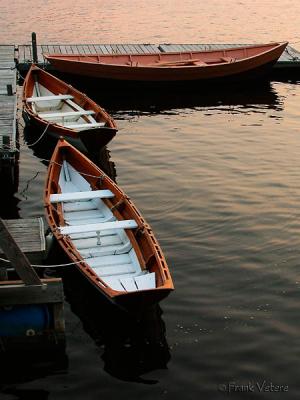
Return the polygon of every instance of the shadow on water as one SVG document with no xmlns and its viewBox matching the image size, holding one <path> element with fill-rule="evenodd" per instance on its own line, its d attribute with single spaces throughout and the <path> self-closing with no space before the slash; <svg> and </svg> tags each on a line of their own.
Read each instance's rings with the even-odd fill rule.
<svg viewBox="0 0 300 400">
<path fill-rule="evenodd" d="M 104 370 L 112 376 L 121 380 L 150 384 L 154 384 L 158 381 L 144 378 L 140 376 L 156 369 L 165 369 L 170 358 L 170 354 L 165 334 L 166 334 L 165 324 L 162 318 L 162 309 L 157 305 L 147 310 L 143 314 L 138 316 L 125 312 L 113 304 L 89 284 L 83 276 L 76 270 L 64 272 L 63 277 L 65 294 L 73 312 L 80 318 L 84 329 L 101 350 L 101 357 L 104 363 Z"/>
<path fill-rule="evenodd" d="M 29 125 L 24 127 L 24 139 L 27 144 L 33 151 L 34 156 L 38 158 L 47 166 L 58 140 L 48 135 L 38 140 L 41 135 L 41 132 L 33 126 Z M 115 163 L 111 160 L 110 151 L 109 151 L 106 146 L 95 150 L 95 154 L 89 154 L 88 157 L 97 165 L 109 176 L 115 181 L 116 175 Z"/>
<path fill-rule="evenodd" d="M 261 80 L 249 83 L 237 83 L 222 86 L 202 85 L 168 86 L 167 88 L 151 86 L 142 87 L 138 86 L 129 86 L 124 83 L 118 83 L 108 84 L 99 80 L 94 79 L 55 73 L 59 77 L 85 93 L 95 101 L 117 117 L 129 111 L 143 112 L 152 114 L 168 112 L 173 109 L 177 109 L 220 106 L 246 106 L 259 105 L 271 109 L 280 111 L 283 107 L 282 101 L 274 89 L 269 81 Z"/>
<path fill-rule="evenodd" d="M 84 329 L 101 350 L 101 357 L 104 363 L 104 370 L 111 375 L 121 380 L 138 382 L 148 384 L 156 384 L 155 380 L 145 379 L 140 376 L 155 369 L 165 369 L 170 357 L 169 350 L 165 335 L 165 325 L 162 319 L 162 309 L 157 305 L 140 315 L 129 314 L 111 303 L 88 282 L 76 269 L 72 267 L 72 270 L 56 271 L 54 275 L 63 277 L 64 288 L 67 300 L 70 304 L 73 312 L 81 319 Z M 106 147 L 98 151 L 98 157 L 93 161 L 115 181 L 116 175 L 115 165 L 110 159 L 110 154 Z M 69 261 L 57 243 L 54 239 L 45 264 L 60 264 Z M 52 150 L 47 141 L 47 146 L 40 142 L 33 149 L 35 156 L 39 158 L 45 163 L 50 159 Z M 47 269 L 46 274 L 52 275 L 52 270 Z M 31 135 L 30 129 L 25 135 Z"/>
<path fill-rule="evenodd" d="M 56 352 L 52 347 L 51 352 L 43 349 L 32 351 L 29 345 L 27 349 L 23 346 L 21 351 L 19 346 L 18 351 L 12 350 L 6 353 L 1 353 L 0 366 L 1 370 L 0 383 L 0 388 L 3 393 L 6 393 L 6 388 L 11 387 L 10 385 L 16 383 L 23 383 L 31 381 L 55 374 L 62 373 L 62 374 L 66 372 L 68 367 L 68 358 L 66 354 L 60 350 Z"/>
<path fill-rule="evenodd" d="M 19 219 L 19 210 L 18 203 L 21 201 L 14 195 L 18 192 L 19 182 L 19 152 L 16 152 L 15 162 L 2 162 L 0 170 L 0 178 L 2 187 L 0 199 L 1 218 L 6 219 Z"/>
</svg>

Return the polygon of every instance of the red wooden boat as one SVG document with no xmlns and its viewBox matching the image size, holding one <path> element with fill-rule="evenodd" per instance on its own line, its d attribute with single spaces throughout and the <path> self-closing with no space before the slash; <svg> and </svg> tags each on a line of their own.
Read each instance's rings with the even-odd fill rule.
<svg viewBox="0 0 300 400">
<path fill-rule="evenodd" d="M 56 69 L 64 72 L 98 78 L 128 81 L 155 81 L 162 82 L 201 81 L 218 79 L 242 78 L 260 73 L 275 63 L 287 46 L 287 42 L 283 43 L 274 43 L 218 50 L 193 52 L 185 52 L 142 54 L 111 54 L 107 55 L 99 54 L 90 55 L 78 54 L 49 54 L 44 56 Z"/>
<path fill-rule="evenodd" d="M 67 255 L 85 277 L 101 292 L 109 299 L 122 307 L 138 310 L 158 302 L 165 297 L 174 289 L 167 263 L 151 229 L 132 202 L 116 184 L 85 156 L 64 140 L 60 138 L 53 153 L 48 170 L 44 199 L 47 220 L 52 232 Z"/>
<path fill-rule="evenodd" d="M 26 77 L 23 87 L 23 114 L 24 120 L 28 123 L 32 123 L 38 127 L 40 131 L 57 138 L 63 136 L 80 150 L 86 153 L 95 151 L 104 146 L 114 137 L 117 131 L 115 122 L 106 111 L 84 94 L 64 82 L 34 65 L 32 65 Z"/>
</svg>

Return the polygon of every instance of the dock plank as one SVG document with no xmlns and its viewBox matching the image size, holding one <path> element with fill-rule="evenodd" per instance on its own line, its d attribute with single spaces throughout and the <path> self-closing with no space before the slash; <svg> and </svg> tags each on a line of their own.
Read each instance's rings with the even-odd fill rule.
<svg viewBox="0 0 300 400">
<path fill-rule="evenodd" d="M 44 223 L 42 218 L 27 218 L 29 219 L 7 220 L 5 222 L 8 227 L 11 234 L 23 252 L 28 255 L 28 253 L 39 253 L 43 255 L 46 249 L 46 245 L 44 233 Z M 4 255 L 0 246 L 0 253 L 1 257 Z"/>
<path fill-rule="evenodd" d="M 77 45 L 71 45 L 71 47 L 73 54 L 77 54 L 80 53 L 80 52 Z"/>
<path fill-rule="evenodd" d="M 89 44 L 88 47 L 91 55 L 92 54 L 98 53 L 97 52 L 94 45 L 93 44 Z"/>
<path fill-rule="evenodd" d="M 15 51 L 15 46 L 11 45 L 0 45 L 0 159 L 8 159 L 13 161 L 17 149 L 16 142 L 16 120 L 17 110 L 16 87 Z M 11 85 L 13 94 L 9 95 L 7 91 L 7 85 Z"/>
<path fill-rule="evenodd" d="M 246 44 L 221 44 L 203 43 L 199 44 L 193 43 L 166 43 L 157 45 L 155 44 L 129 44 L 125 43 L 111 44 L 90 44 L 75 44 L 41 45 L 42 53 L 56 53 L 54 52 L 72 54 L 90 54 L 94 53 L 105 54 L 117 54 L 124 53 L 145 54 L 159 52 L 173 52 L 196 51 L 223 49 L 234 47 L 244 46 Z M 300 52 L 288 45 L 287 48 L 278 61 L 275 66 L 275 68 L 288 67 L 300 69 Z M 18 45 L 18 57 L 19 63 L 18 67 L 20 71 L 27 70 L 29 66 L 29 62 L 32 58 L 30 45 Z M 5 66 L 6 59 L 13 51 L 13 45 L 10 49 L 6 49 L 6 45 L 0 46 L 0 57 L 3 53 L 3 62 Z M 44 59 L 38 50 L 39 62 L 44 63 Z M 50 64 L 47 62 L 47 68 L 51 68 Z M 10 63 L 9 58 L 6 62 Z M 253 44 L 247 44 L 250 46 Z"/>
</svg>

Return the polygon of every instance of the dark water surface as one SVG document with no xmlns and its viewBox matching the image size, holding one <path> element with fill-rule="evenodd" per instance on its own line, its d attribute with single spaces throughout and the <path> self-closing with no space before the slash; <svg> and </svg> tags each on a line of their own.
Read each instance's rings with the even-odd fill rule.
<svg viewBox="0 0 300 400">
<path fill-rule="evenodd" d="M 67 363 L 51 369 L 43 364 L 32 370 L 25 368 L 22 381 L 17 374 L 2 377 L 2 399 L 112 399 L 120 397 L 131 399 L 181 399 L 264 398 L 297 399 L 299 394 L 300 348 L 300 129 L 300 82 L 273 82 L 269 84 L 223 90 L 198 89 L 167 93 L 158 91 L 131 92 L 130 98 L 124 90 L 109 93 L 96 83 L 93 90 L 85 90 L 108 109 L 117 120 L 119 132 L 108 148 L 117 173 L 116 181 L 133 200 L 153 228 L 165 253 L 177 290 L 139 322 L 125 318 L 95 299 L 76 274 L 66 273 L 66 301 Z M 291 1 L 210 1 L 104 1 L 76 2 L 3 0 L 0 32 L 4 43 L 27 43 L 33 29 L 44 42 L 84 43 L 103 42 L 250 42 L 278 40 L 291 40 L 296 48 L 300 49 L 299 4 Z M 47 166 L 24 142 L 21 129 L 20 169 L 18 190 L 1 211 L 3 218 L 43 216 L 42 190 Z M 244 386 L 244 392 L 225 394 L 231 381 Z M 270 385 L 282 385 L 278 394 Z"/>
</svg>

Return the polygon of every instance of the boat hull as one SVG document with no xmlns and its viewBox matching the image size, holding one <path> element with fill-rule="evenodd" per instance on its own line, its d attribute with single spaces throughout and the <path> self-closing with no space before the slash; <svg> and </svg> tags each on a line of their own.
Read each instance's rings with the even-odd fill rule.
<svg viewBox="0 0 300 400">
<path fill-rule="evenodd" d="M 40 132 L 41 136 L 51 136 L 55 138 L 63 137 L 78 149 L 86 154 L 91 152 L 93 153 L 108 144 L 116 134 L 117 130 L 116 125 L 114 121 L 105 110 L 85 95 L 70 85 L 33 65 L 27 75 L 23 87 L 23 117 L 26 123 L 34 125 Z M 85 109 L 95 113 L 97 122 L 105 123 L 105 126 L 81 130 L 67 128 L 58 123 L 54 123 L 49 120 L 44 119 L 33 110 L 32 104 L 26 100 L 33 96 L 36 81 L 40 82 L 50 91 L 55 94 L 67 94 L 73 97 L 77 105 L 84 104 Z"/>
<path fill-rule="evenodd" d="M 98 291 L 113 303 L 125 309 L 141 310 L 159 302 L 169 294 L 174 288 L 171 276 L 165 259 L 151 229 L 133 203 L 117 185 L 101 170 L 86 157 L 61 138 L 55 149 L 49 165 L 45 190 L 45 210 L 49 226 L 62 249 L 75 266 Z M 61 234 L 59 227 L 65 225 L 63 214 L 63 209 L 60 204 L 51 203 L 50 199 L 51 195 L 60 192 L 59 182 L 63 159 L 67 162 L 87 180 L 92 190 L 106 189 L 112 192 L 113 196 L 108 199 L 103 199 L 106 205 L 110 209 L 117 221 L 128 220 L 133 220 L 137 223 L 135 230 L 126 232 L 134 250 L 142 272 L 149 273 L 155 273 L 156 282 L 154 287 L 149 289 L 144 287 L 133 291 L 113 289 L 92 268 L 80 254 L 72 240 L 68 235 Z"/>
<path fill-rule="evenodd" d="M 55 139 L 63 137 L 71 144 L 79 150 L 85 154 L 92 154 L 96 152 L 101 148 L 107 145 L 113 138 L 116 134 L 117 130 L 113 128 L 106 128 L 106 127 L 97 129 L 97 128 L 88 130 L 80 131 L 75 133 L 63 129 L 53 125 L 49 124 L 45 121 L 39 119 L 30 114 L 24 109 L 22 114 L 25 122 L 32 125 L 36 128 L 40 135 L 42 140 L 42 136 L 49 136 Z M 39 137 L 32 141 L 34 142 L 39 141 Z"/>
<path fill-rule="evenodd" d="M 159 62 L 154 66 L 155 58 L 158 54 L 143 55 L 119 55 L 120 61 L 118 61 L 118 56 L 107 56 L 107 61 L 104 55 L 77 56 L 49 55 L 45 56 L 57 70 L 67 73 L 102 79 L 107 79 L 121 81 L 144 82 L 204 82 L 228 80 L 234 79 L 235 80 L 247 79 L 268 71 L 280 56 L 286 47 L 287 43 L 270 46 L 264 45 L 266 50 L 254 55 L 247 57 L 238 59 L 232 62 L 207 63 L 190 65 L 187 60 L 187 65 L 180 64 L 180 59 L 176 61 L 176 57 L 181 59 L 185 57 L 199 60 L 206 57 L 221 57 L 221 51 L 192 53 L 167 53 L 162 56 L 167 59 L 163 67 Z M 130 58 L 134 57 L 138 60 L 141 59 L 140 65 L 126 65 L 125 60 L 126 56 Z M 243 50 L 240 49 L 227 49 L 225 54 L 233 57 Z M 152 64 L 148 63 L 151 56 Z M 96 62 L 98 56 L 99 62 Z"/>
</svg>

